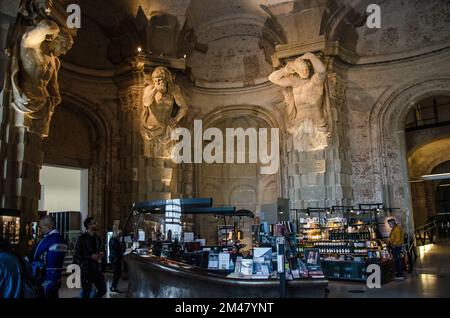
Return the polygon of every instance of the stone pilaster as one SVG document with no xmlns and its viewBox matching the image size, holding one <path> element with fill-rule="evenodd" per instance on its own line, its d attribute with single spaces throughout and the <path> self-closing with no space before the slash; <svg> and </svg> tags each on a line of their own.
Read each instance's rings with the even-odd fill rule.
<svg viewBox="0 0 450 318">
<path fill-rule="evenodd" d="M 29 224 L 38 220 L 38 202 L 40 198 L 40 189 L 39 176 L 43 161 L 43 149 L 42 140 L 40 136 L 28 132 L 26 127 L 23 126 L 23 117 L 10 106 L 11 102 L 11 87 L 9 79 L 9 70 L 5 74 L 5 83 L 2 93 L 2 104 L 0 110 L 1 117 L 0 142 L 0 161 L 1 165 L 0 190 L 0 207 L 10 209 L 20 210 L 20 249 L 25 252 L 30 246 L 26 245 L 31 238 L 31 234 Z"/>
<path fill-rule="evenodd" d="M 345 82 L 337 65 L 333 58 L 327 57 L 326 62 L 328 71 L 327 78 L 327 91 L 329 95 L 331 123 L 331 136 L 328 143 L 328 147 L 322 150 L 308 151 L 298 151 L 293 148 L 292 136 L 288 134 L 287 147 L 289 190 L 289 197 L 291 201 L 291 208 L 328 207 L 335 205 L 351 205 L 353 196 L 350 183 L 351 167 L 349 159 L 349 142 L 347 134 L 348 129 L 347 110 L 345 99 Z"/>
<path fill-rule="evenodd" d="M 139 56 L 129 61 L 117 69 L 114 79 L 119 91 L 119 105 L 120 109 L 119 113 L 120 132 L 119 130 L 120 142 L 118 151 L 120 166 L 119 176 L 120 190 L 120 197 L 119 201 L 122 219 L 126 219 L 133 203 L 139 200 L 139 158 L 141 154 L 141 140 L 139 130 L 139 120 L 140 120 L 142 93 L 144 85 L 144 63 L 142 58 Z"/>
<path fill-rule="evenodd" d="M 144 142 L 140 132 L 143 107 L 143 91 L 145 86 L 151 79 L 151 74 L 155 67 L 162 65 L 176 69 L 184 69 L 184 63 L 181 68 L 179 60 L 165 61 L 160 58 L 154 58 L 142 55 L 138 56 L 128 61 L 117 70 L 115 77 L 115 82 L 119 89 L 119 97 L 121 109 L 119 114 L 120 130 L 120 144 L 119 149 L 120 175 L 119 179 L 120 187 L 120 207 L 122 219 L 127 217 L 134 202 L 161 199 L 181 198 L 181 190 L 184 186 L 182 181 L 184 173 L 170 158 L 145 157 Z"/>
<path fill-rule="evenodd" d="M 32 132 L 25 124 L 24 114 L 13 107 L 12 82 L 11 76 L 13 69 L 18 68 L 19 74 L 24 71 L 20 63 L 13 63 L 14 59 L 19 59 L 21 47 L 20 41 L 24 33 L 29 31 L 23 27 L 28 25 L 24 16 L 19 14 L 13 19 L 4 19 L 4 15 L 0 13 L 2 20 L 0 32 L 2 41 L 0 45 L 2 53 L 0 60 L 0 66 L 2 77 L 2 89 L 0 101 L 0 119 L 1 123 L 0 132 L 0 208 L 20 210 L 20 251 L 25 252 L 30 248 L 30 242 L 32 231 L 30 222 L 38 221 L 38 202 L 40 198 L 40 187 L 39 178 L 43 160 L 43 134 L 39 132 Z M 43 18 L 58 23 L 55 17 L 64 17 L 65 12 L 61 12 L 61 8 L 56 3 L 48 2 L 49 16 Z M 77 32 L 67 30 L 64 25 L 59 24 L 60 30 L 64 29 L 69 38 Z M 5 40 L 8 28 L 11 36 L 8 44 Z M 23 78 L 19 76 L 17 85 L 21 86 Z M 6 48 L 9 55 L 2 55 Z M 40 67 L 37 60 L 35 67 Z M 69 45 L 66 39 L 65 45 Z M 33 12 L 28 12 L 30 16 Z"/>
</svg>

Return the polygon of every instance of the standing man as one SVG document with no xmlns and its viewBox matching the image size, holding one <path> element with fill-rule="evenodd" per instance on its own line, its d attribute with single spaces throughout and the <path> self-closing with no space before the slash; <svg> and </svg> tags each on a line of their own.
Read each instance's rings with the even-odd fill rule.
<svg viewBox="0 0 450 318">
<path fill-rule="evenodd" d="M 35 281 L 39 287 L 43 297 L 48 298 L 59 298 L 58 292 L 61 286 L 61 280 L 64 260 L 67 250 L 67 246 L 66 242 L 57 229 L 55 229 L 55 220 L 50 216 L 43 216 L 39 223 L 39 228 L 43 236 L 35 248 L 32 258 L 32 269 Z"/>
<path fill-rule="evenodd" d="M 121 240 L 121 231 L 117 230 L 113 235 L 109 242 L 110 256 L 110 261 L 112 265 L 113 275 L 113 281 L 109 291 L 121 294 L 121 291 L 117 289 L 118 283 L 120 279 L 122 271 L 122 260 L 124 251 L 123 246 Z"/>
<path fill-rule="evenodd" d="M 396 272 L 396 280 L 404 280 L 403 273 L 403 267 L 401 253 L 403 242 L 403 232 L 400 226 L 398 226 L 394 218 L 388 220 L 389 227 L 391 227 L 390 240 L 390 244 L 393 254 L 395 262 Z"/>
<path fill-rule="evenodd" d="M 104 296 L 106 292 L 106 287 L 105 278 L 103 273 L 101 264 L 105 253 L 101 242 L 101 238 L 95 233 L 98 229 L 97 224 L 92 217 L 88 217 L 83 223 L 86 230 L 78 239 L 75 247 L 74 258 L 74 262 L 81 267 L 82 293 L 82 298 L 90 298 L 92 284 L 94 284 L 97 290 L 94 298 L 100 298 Z"/>
</svg>

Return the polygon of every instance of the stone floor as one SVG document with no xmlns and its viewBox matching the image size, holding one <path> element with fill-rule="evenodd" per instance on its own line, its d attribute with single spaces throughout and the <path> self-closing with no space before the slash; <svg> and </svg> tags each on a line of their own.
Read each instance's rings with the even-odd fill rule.
<svg viewBox="0 0 450 318">
<path fill-rule="evenodd" d="M 108 298 L 124 298 L 126 297 L 125 293 L 127 290 L 127 286 L 128 286 L 126 281 L 121 280 L 120 279 L 118 288 L 119 290 L 125 292 L 121 294 L 115 293 L 111 293 L 109 290 L 110 287 L 112 282 L 112 273 L 107 272 L 105 275 L 106 282 L 107 286 L 107 294 L 103 297 Z M 60 298 L 80 298 L 81 289 L 69 289 L 65 284 L 60 290 L 59 294 Z"/>
<path fill-rule="evenodd" d="M 393 281 L 386 284 L 382 285 L 380 289 L 371 289 L 367 288 L 365 283 L 354 282 L 330 281 L 329 286 L 329 298 L 431 298 L 446 298 L 450 297 L 450 242 L 445 242 L 435 245 L 431 245 L 426 252 L 422 251 L 412 273 L 408 275 L 404 281 Z"/>
<path fill-rule="evenodd" d="M 450 240 L 439 244 L 430 246 L 426 252 L 422 251 L 412 274 L 408 274 L 404 281 L 393 281 L 386 284 L 382 285 L 380 289 L 371 289 L 367 288 L 365 283 L 357 282 L 329 281 L 329 298 L 423 298 L 450 297 Z M 80 289 L 70 289 L 63 287 L 60 292 L 60 297 L 65 298 L 75 298 L 80 296 Z M 104 297 L 111 298 L 124 298 L 126 294 L 110 294 L 109 289 L 112 279 L 112 274 L 108 273 L 106 275 L 108 294 Z M 120 280 L 119 289 L 123 291 L 127 291 L 127 281 Z"/>
</svg>

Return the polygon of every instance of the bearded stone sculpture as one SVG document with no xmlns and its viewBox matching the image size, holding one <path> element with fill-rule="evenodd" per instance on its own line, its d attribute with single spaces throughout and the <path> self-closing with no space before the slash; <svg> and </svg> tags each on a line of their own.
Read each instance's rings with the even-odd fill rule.
<svg viewBox="0 0 450 318">
<path fill-rule="evenodd" d="M 293 61 L 288 62 L 285 67 L 272 73 L 268 78 L 271 82 L 284 88 L 283 92 L 286 104 L 286 114 L 288 122 L 288 132 L 292 134 L 294 149 L 301 151 L 311 151 L 325 149 L 328 145 L 328 139 L 331 134 L 329 121 L 330 119 L 328 94 L 325 89 L 326 73 L 325 65 L 312 53 L 307 53 Z"/>
<path fill-rule="evenodd" d="M 144 140 L 144 154 L 146 157 L 159 158 L 169 158 L 175 142 L 171 140 L 171 135 L 178 124 L 186 115 L 188 111 L 188 106 L 186 101 L 179 86 L 174 83 L 171 72 L 165 67 L 157 67 L 152 74 L 152 82 L 144 88 L 143 101 L 144 108 L 141 119 L 141 133 Z"/>
<path fill-rule="evenodd" d="M 71 36 L 59 27 L 57 23 L 50 19 L 46 18 L 42 18 L 33 24 L 23 27 L 21 32 L 16 35 L 18 44 L 12 57 L 11 81 L 12 91 L 12 105 L 18 114 L 23 114 L 23 125 L 27 128 L 29 132 L 36 134 L 43 138 L 48 136 L 50 121 L 55 108 L 61 101 L 57 77 L 60 66 L 60 62 L 58 56 L 66 54 L 68 50 L 72 47 L 73 41 Z"/>
</svg>

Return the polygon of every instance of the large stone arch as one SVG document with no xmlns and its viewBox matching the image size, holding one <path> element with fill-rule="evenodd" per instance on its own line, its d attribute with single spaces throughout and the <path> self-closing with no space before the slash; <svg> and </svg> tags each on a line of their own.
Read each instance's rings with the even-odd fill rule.
<svg viewBox="0 0 450 318">
<path fill-rule="evenodd" d="M 214 127 L 214 124 L 226 118 L 237 115 L 241 116 L 258 118 L 265 122 L 269 128 L 279 128 L 279 138 L 280 142 L 279 144 L 280 166 L 277 174 L 278 194 L 281 197 L 287 197 L 288 191 L 286 180 L 287 180 L 286 153 L 286 144 L 281 141 L 286 141 L 286 123 L 282 121 L 282 118 L 276 116 L 277 112 L 270 111 L 264 107 L 253 105 L 234 105 L 221 108 L 217 108 L 203 116 L 203 129 L 206 129 L 210 127 Z"/>
<path fill-rule="evenodd" d="M 237 206 L 236 208 L 246 208 L 258 215 L 260 209 L 260 205 L 267 203 L 262 200 L 264 187 L 270 185 L 276 193 L 275 197 L 284 196 L 287 192 L 282 185 L 284 167 L 282 159 L 285 147 L 280 141 L 280 168 L 277 174 L 273 175 L 261 175 L 256 164 L 248 165 L 250 167 L 245 171 L 242 170 L 242 164 L 230 165 L 223 164 L 199 165 L 194 165 L 194 178 L 199 186 L 199 195 L 206 194 L 213 189 L 217 196 L 223 199 L 221 204 Z M 214 127 L 222 129 L 226 126 L 226 128 L 236 128 L 241 126 L 228 125 L 227 121 L 237 122 L 242 123 L 244 129 L 255 126 L 256 127 L 279 128 L 280 140 L 284 140 L 284 124 L 280 122 L 276 116 L 276 112 L 271 112 L 264 107 L 253 105 L 233 105 L 224 107 L 216 107 L 208 113 L 202 116 L 203 130 Z M 213 234 L 211 225 L 219 225 L 220 221 L 206 218 L 202 227 L 203 232 L 208 232 L 211 237 Z M 245 221 L 244 241 L 251 239 L 250 228 L 250 222 Z M 243 202 L 243 198 L 250 193 L 249 202 Z M 234 121 L 237 116 L 239 121 Z"/>
<path fill-rule="evenodd" d="M 371 149 L 372 171 L 375 183 L 375 188 L 377 195 L 376 199 L 391 207 L 400 207 L 402 211 L 407 230 L 411 231 L 414 227 L 414 221 L 412 215 L 412 207 L 406 154 L 405 135 L 405 121 L 407 115 L 414 103 L 433 95 L 450 94 L 450 78 L 446 77 L 439 78 L 426 78 L 419 82 L 411 82 L 386 92 L 378 101 L 370 113 Z"/>
<path fill-rule="evenodd" d="M 95 103 L 68 91 L 61 91 L 61 95 L 63 99 L 63 103 L 60 107 L 70 108 L 70 111 L 83 119 L 89 128 L 92 139 L 92 156 L 90 160 L 88 182 L 89 186 L 88 193 L 89 198 L 88 205 L 88 214 L 97 219 L 101 227 L 100 231 L 105 231 L 114 218 L 115 213 L 114 208 L 118 205 L 114 203 L 115 198 L 112 194 L 113 155 L 112 150 L 112 135 L 111 118 L 100 109 Z M 58 112 L 58 106 L 54 112 Z"/>
</svg>

